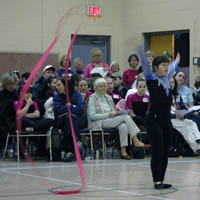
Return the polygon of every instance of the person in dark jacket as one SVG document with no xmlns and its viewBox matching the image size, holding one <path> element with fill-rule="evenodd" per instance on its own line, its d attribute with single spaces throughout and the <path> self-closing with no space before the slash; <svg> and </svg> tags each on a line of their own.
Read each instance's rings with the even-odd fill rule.
<svg viewBox="0 0 200 200">
<path fill-rule="evenodd" d="M 33 95 L 33 100 L 35 100 L 38 104 L 41 115 L 43 115 L 45 113 L 44 104 L 43 100 L 41 100 L 41 94 L 45 91 L 43 91 L 46 86 L 48 85 L 47 81 L 49 77 L 55 77 L 55 71 L 56 71 L 55 67 L 51 65 L 48 65 L 44 67 L 43 72 L 43 76 L 39 78 L 37 82 L 35 84 L 33 88 L 32 97 Z"/>
<path fill-rule="evenodd" d="M 72 137 L 72 132 L 69 119 L 68 108 L 66 107 L 70 106 L 72 117 L 73 125 L 78 145 L 81 146 L 81 143 L 79 139 L 79 130 L 83 128 L 85 124 L 83 117 L 84 109 L 84 104 L 82 99 L 81 94 L 75 91 L 75 87 L 69 79 L 68 84 L 69 94 L 70 100 L 70 104 L 68 105 L 66 100 L 65 85 L 65 80 L 64 78 L 60 78 L 57 82 L 56 88 L 58 93 L 53 99 L 54 109 L 55 118 L 58 129 L 59 127 L 63 132 L 63 138 L 61 141 L 61 147 L 66 153 L 64 159 L 64 161 L 69 161 L 73 160 L 74 156 L 74 149 Z"/>
<path fill-rule="evenodd" d="M 18 100 L 18 93 L 16 89 L 16 81 L 14 76 L 13 73 L 5 73 L 2 77 L 2 89 L 0 92 L 0 127 L 1 131 L 0 138 L 0 146 L 1 150 L 4 146 L 5 145 L 5 141 L 8 131 L 16 128 L 15 122 L 16 120 L 16 115 L 14 107 L 14 101 Z"/>
</svg>

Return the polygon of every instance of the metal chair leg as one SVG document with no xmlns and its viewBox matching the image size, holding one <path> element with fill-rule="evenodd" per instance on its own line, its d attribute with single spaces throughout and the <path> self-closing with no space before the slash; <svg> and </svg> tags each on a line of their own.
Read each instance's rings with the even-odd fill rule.
<svg viewBox="0 0 200 200">
<path fill-rule="evenodd" d="M 19 143 L 19 134 L 18 130 L 16 130 L 17 144 L 17 158 L 18 164 L 20 161 L 20 156 Z"/>
<path fill-rule="evenodd" d="M 6 141 L 6 143 L 3 155 L 3 160 L 4 160 L 6 155 L 8 144 L 10 134 L 8 133 Z"/>
<path fill-rule="evenodd" d="M 102 149 L 103 155 L 103 159 L 105 159 L 105 146 L 104 135 L 104 131 L 102 129 Z"/>
<path fill-rule="evenodd" d="M 93 137 L 92 130 L 89 131 L 90 137 L 90 142 L 91 156 L 92 161 L 94 158 L 94 150 L 93 141 Z"/>
<path fill-rule="evenodd" d="M 51 135 L 53 127 L 51 127 L 49 131 L 49 149 L 50 157 L 50 161 L 52 161 L 52 144 Z"/>
</svg>

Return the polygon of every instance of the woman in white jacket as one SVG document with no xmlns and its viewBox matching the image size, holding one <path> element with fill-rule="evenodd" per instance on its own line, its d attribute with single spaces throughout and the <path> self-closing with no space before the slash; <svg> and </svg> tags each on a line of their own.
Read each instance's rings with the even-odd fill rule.
<svg viewBox="0 0 200 200">
<path fill-rule="evenodd" d="M 121 158 L 124 159 L 130 160 L 131 158 L 126 152 L 126 146 L 128 146 L 128 133 L 130 136 L 133 140 L 134 147 L 139 147 L 143 148 L 148 146 L 143 143 L 138 139 L 136 135 L 140 130 L 137 126 L 133 121 L 129 115 L 118 115 L 115 109 L 115 107 L 112 98 L 108 95 L 107 94 L 107 84 L 106 80 L 102 78 L 99 78 L 95 81 L 94 86 L 95 92 L 94 94 L 90 96 L 88 106 L 88 127 L 97 129 L 97 128 L 101 129 L 102 128 L 117 128 L 119 131 L 120 138 L 121 154 Z"/>
</svg>

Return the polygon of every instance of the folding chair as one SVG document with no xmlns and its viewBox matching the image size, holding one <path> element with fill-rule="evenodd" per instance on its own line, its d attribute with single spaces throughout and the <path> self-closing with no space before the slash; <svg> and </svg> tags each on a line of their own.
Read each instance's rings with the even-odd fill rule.
<svg viewBox="0 0 200 200">
<path fill-rule="evenodd" d="M 115 128 L 111 128 L 97 129 L 91 129 L 87 128 L 80 131 L 80 133 L 81 136 L 89 136 L 90 138 L 90 142 L 91 156 L 93 160 L 94 158 L 94 151 L 93 136 L 101 135 L 102 149 L 103 155 L 103 159 L 105 159 L 106 152 L 106 148 L 105 135 L 110 135 L 119 133 L 117 132 L 119 131 Z"/>
<path fill-rule="evenodd" d="M 6 143 L 3 155 L 3 159 L 5 159 L 6 154 L 8 146 L 8 142 L 10 138 L 16 138 L 17 140 L 17 161 L 20 162 L 20 149 L 19 138 L 22 137 L 47 137 L 49 138 L 48 142 L 49 140 L 49 145 L 50 161 L 52 161 L 52 155 L 51 138 L 51 131 L 53 127 L 52 127 L 47 131 L 48 132 L 44 134 L 45 131 L 32 131 L 22 130 L 20 135 L 19 136 L 19 131 L 17 130 L 13 131 L 8 133 L 6 141 Z"/>
</svg>

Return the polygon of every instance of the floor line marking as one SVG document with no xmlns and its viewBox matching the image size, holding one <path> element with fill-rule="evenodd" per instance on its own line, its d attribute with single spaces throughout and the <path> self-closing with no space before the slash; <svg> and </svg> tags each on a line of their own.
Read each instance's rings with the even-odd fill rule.
<svg viewBox="0 0 200 200">
<path fill-rule="evenodd" d="M 141 193 L 137 193 L 131 192 L 120 190 L 113 190 L 112 188 L 108 188 L 92 185 L 88 185 L 86 184 L 87 187 L 93 187 L 91 188 L 101 189 L 105 190 L 112 191 L 120 193 L 134 195 L 138 196 L 142 196 L 146 198 L 152 199 L 167 200 L 173 200 L 175 199 L 170 199 L 159 197 L 146 195 Z M 58 179 L 56 179 L 48 177 L 44 177 L 36 175 L 32 175 L 19 172 L 5 171 L 7 170 L 3 171 L 1 172 L 3 172 L 15 174 L 19 175 L 32 177 L 35 178 L 45 179 L 53 181 L 68 183 L 76 185 L 81 185 L 81 184 L 74 182 Z"/>
<path fill-rule="evenodd" d="M 120 166 L 124 165 L 129 166 L 143 166 L 148 165 L 149 168 L 150 162 L 151 161 L 145 161 L 147 162 L 131 163 L 130 162 L 124 163 L 100 163 L 94 164 L 96 163 L 88 164 L 83 164 L 83 167 L 94 167 L 111 166 Z M 49 166 L 51 165 L 45 166 L 37 166 L 38 169 L 48 169 L 65 168 L 74 168 L 78 166 L 74 164 L 75 165 L 65 165 Z M 5 171 L 22 170 L 27 170 L 34 169 L 34 167 L 15 167 L 11 168 L 0 168 L 0 171 Z M 169 161 L 168 164 L 187 163 L 200 163 L 200 160 L 195 160 L 187 161 L 181 160 L 183 161 Z"/>
</svg>

